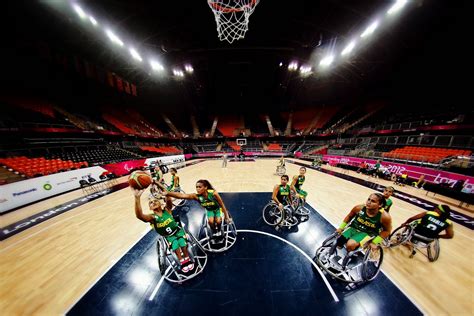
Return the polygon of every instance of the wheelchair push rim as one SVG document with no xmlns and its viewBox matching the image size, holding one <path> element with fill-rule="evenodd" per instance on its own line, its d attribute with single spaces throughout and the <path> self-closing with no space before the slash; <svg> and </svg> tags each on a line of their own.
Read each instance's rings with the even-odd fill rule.
<svg viewBox="0 0 474 316">
<path fill-rule="evenodd" d="M 271 202 L 266 204 L 262 211 L 262 216 L 265 223 L 271 226 L 275 226 L 281 223 L 283 219 L 283 215 L 282 212 L 275 203 Z"/>
<path fill-rule="evenodd" d="M 404 225 L 406 226 L 401 226 L 399 227 L 394 231 L 392 233 L 389 237 L 389 247 L 392 248 L 400 245 L 408 241 L 413 233 L 413 227 L 408 225 Z"/>
</svg>

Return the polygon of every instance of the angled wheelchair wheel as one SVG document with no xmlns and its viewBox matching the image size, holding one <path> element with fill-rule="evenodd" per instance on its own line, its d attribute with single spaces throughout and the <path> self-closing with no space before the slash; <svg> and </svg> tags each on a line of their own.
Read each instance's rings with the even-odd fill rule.
<svg viewBox="0 0 474 316">
<path fill-rule="evenodd" d="M 335 248 L 336 244 L 336 240 L 339 234 L 335 233 L 333 233 L 325 239 L 322 243 L 321 247 L 318 248 L 313 259 L 318 265 L 322 266 L 326 262 L 329 260 L 329 254 L 333 252 Z"/>
<path fill-rule="evenodd" d="M 182 206 L 186 204 L 187 200 L 185 199 L 172 198 L 172 203 L 174 207 Z M 177 188 L 172 192 L 176 192 L 180 193 L 185 194 L 185 192 L 179 188 Z"/>
<path fill-rule="evenodd" d="M 436 261 L 439 257 L 440 252 L 440 248 L 439 239 L 436 239 L 428 245 L 427 249 L 427 253 L 429 261 L 432 262 Z"/>
<path fill-rule="evenodd" d="M 206 252 L 217 253 L 226 251 L 234 245 L 237 239 L 237 230 L 234 222 L 227 223 L 223 220 L 221 228 L 221 236 L 214 236 L 208 224 L 207 220 L 207 216 L 204 216 L 203 224 L 202 225 L 198 236 L 200 245 L 204 248 Z"/>
<path fill-rule="evenodd" d="M 283 214 L 282 212 L 275 203 L 271 202 L 270 202 L 263 208 L 262 215 L 263 219 L 268 225 L 273 226 L 280 224 L 283 219 Z"/>
<path fill-rule="evenodd" d="M 207 263 L 207 255 L 202 247 L 196 239 L 183 227 L 185 233 L 189 256 L 194 265 L 193 269 L 187 272 L 182 271 L 181 265 L 174 251 L 170 249 L 163 237 L 158 238 L 163 241 L 157 245 L 158 252 L 158 260 L 160 271 L 165 279 L 170 282 L 180 284 L 197 276 L 202 273 Z M 162 253 L 165 253 L 164 261 L 163 259 Z M 163 250 L 163 245 L 167 247 Z"/>
<path fill-rule="evenodd" d="M 299 203 L 296 209 L 295 210 L 295 214 L 299 216 L 309 216 L 310 211 L 309 210 L 307 207 L 305 207 L 303 203 Z"/>
<path fill-rule="evenodd" d="M 167 251 L 168 247 L 165 243 L 163 239 L 164 238 L 158 238 L 156 246 L 157 247 L 158 263 L 159 270 L 162 276 L 163 275 L 164 275 L 168 265 L 167 264 Z"/>
<path fill-rule="evenodd" d="M 413 232 L 413 227 L 408 225 L 406 226 L 401 226 L 399 227 L 394 231 L 392 233 L 389 237 L 389 247 L 395 247 L 408 241 L 410 238 Z"/>
<path fill-rule="evenodd" d="M 278 166 L 276 170 L 277 175 L 281 176 L 285 174 L 286 174 L 286 168 L 282 166 Z"/>
<path fill-rule="evenodd" d="M 380 244 L 374 252 L 369 246 L 366 251 L 363 262 L 361 273 L 362 281 L 367 282 L 371 281 L 376 278 L 376 277 L 380 271 L 380 268 L 383 261 L 383 250 Z"/>
<path fill-rule="evenodd" d="M 333 245 L 335 241 L 339 235 L 337 232 L 334 232 L 323 241 L 322 246 L 328 246 Z"/>
</svg>

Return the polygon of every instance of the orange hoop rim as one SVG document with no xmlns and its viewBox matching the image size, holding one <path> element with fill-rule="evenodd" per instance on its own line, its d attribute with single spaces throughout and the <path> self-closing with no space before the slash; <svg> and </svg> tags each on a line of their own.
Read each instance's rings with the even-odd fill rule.
<svg viewBox="0 0 474 316">
<path fill-rule="evenodd" d="M 214 9 L 223 13 L 241 12 L 245 6 L 243 6 L 239 8 L 227 8 L 223 7 L 215 1 L 208 1 L 209 5 Z M 252 7 L 256 5 L 257 0 L 251 0 L 251 1 L 248 5 Z"/>
</svg>

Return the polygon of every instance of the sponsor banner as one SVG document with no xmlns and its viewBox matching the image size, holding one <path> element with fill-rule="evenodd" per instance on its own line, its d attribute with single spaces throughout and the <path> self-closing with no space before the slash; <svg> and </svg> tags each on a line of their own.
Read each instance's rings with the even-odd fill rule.
<svg viewBox="0 0 474 316">
<path fill-rule="evenodd" d="M 88 202 L 94 200 L 103 196 L 107 194 L 121 189 L 127 187 L 127 183 L 122 183 L 104 191 L 89 195 L 85 197 L 73 200 L 66 203 L 49 209 L 9 225 L 1 228 L 0 236 L 0 240 L 6 239 L 22 231 L 38 224 L 51 218 L 75 208 Z"/>
<path fill-rule="evenodd" d="M 113 173 L 118 176 L 121 176 L 129 174 L 132 170 L 140 169 L 144 166 L 145 162 L 145 159 L 140 159 L 138 160 L 133 160 L 116 163 L 108 164 L 102 166 L 102 169 L 103 168 L 108 171 Z"/>
<path fill-rule="evenodd" d="M 312 169 L 341 178 L 366 187 L 382 192 L 386 188 L 384 187 L 372 182 L 368 181 L 355 177 L 350 176 L 346 174 L 342 174 L 331 170 L 319 169 L 313 167 L 296 161 L 288 160 L 291 163 L 302 166 Z M 430 211 L 437 205 L 434 203 L 426 200 L 409 194 L 407 193 L 396 190 L 394 193 L 394 197 L 398 198 L 413 205 L 417 206 L 426 210 Z M 459 224 L 472 230 L 474 230 L 474 218 L 463 214 L 451 208 L 451 212 L 450 219 Z"/>
<path fill-rule="evenodd" d="M 207 152 L 194 154 L 193 157 L 197 158 L 214 157 L 221 157 L 225 154 L 227 154 L 229 159 L 239 155 L 241 153 L 237 151 L 233 152 Z M 273 156 L 277 157 L 286 156 L 285 152 L 280 151 L 278 152 L 243 152 L 245 156 Z"/>
<path fill-rule="evenodd" d="M 387 167 L 390 172 L 399 175 L 406 173 L 412 178 L 417 179 L 422 175 L 424 175 L 427 182 L 438 184 L 443 183 L 447 184 L 451 189 L 458 180 L 465 180 L 465 184 L 464 187 L 465 191 L 474 192 L 474 177 L 434 169 L 423 167 L 401 164 L 386 161 L 382 161 L 381 164 L 385 167 Z M 322 159 L 332 165 L 342 164 L 345 165 L 358 166 L 364 161 L 372 168 L 375 164 L 377 160 L 344 156 L 324 155 Z"/>
<path fill-rule="evenodd" d="M 147 166 L 158 161 L 163 165 L 165 165 L 169 168 L 180 168 L 185 167 L 185 156 L 183 155 L 174 155 L 170 156 L 166 156 L 151 158 L 146 159 L 145 164 Z"/>
<path fill-rule="evenodd" d="M 79 180 L 86 179 L 90 176 L 96 179 L 105 171 L 102 167 L 94 167 L 79 169 L 55 174 L 21 181 L 0 186 L 2 189 L 0 195 L 0 214 L 15 208 L 65 192 L 79 188 Z"/>
</svg>

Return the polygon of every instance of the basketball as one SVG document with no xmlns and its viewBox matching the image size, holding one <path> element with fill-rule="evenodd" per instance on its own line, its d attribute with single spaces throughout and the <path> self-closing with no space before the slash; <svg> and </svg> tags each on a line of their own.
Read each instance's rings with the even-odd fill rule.
<svg viewBox="0 0 474 316">
<path fill-rule="evenodd" d="M 129 177 L 128 182 L 130 187 L 134 188 L 139 190 L 147 188 L 152 182 L 152 178 L 146 172 L 142 171 L 134 171 Z"/>
</svg>

